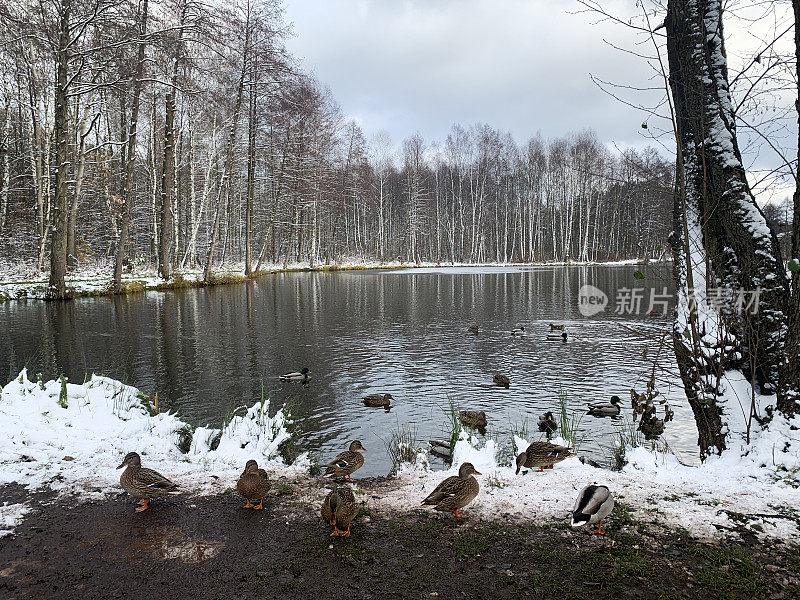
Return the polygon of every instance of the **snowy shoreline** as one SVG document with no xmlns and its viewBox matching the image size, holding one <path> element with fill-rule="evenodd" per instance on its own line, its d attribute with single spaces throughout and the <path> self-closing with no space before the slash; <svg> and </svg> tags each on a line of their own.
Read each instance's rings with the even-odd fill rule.
<svg viewBox="0 0 800 600">
<path fill-rule="evenodd" d="M 138 390 L 109 378 L 93 376 L 84 384 L 31 381 L 24 370 L 0 393 L 0 429 L 8 434 L 0 440 L 0 485 L 18 483 L 31 490 L 48 489 L 83 500 L 99 500 L 119 493 L 117 464 L 127 451 L 140 451 L 144 464 L 175 480 L 188 493 L 203 495 L 221 494 L 233 485 L 247 459 L 256 458 L 272 477 L 287 477 L 307 484 L 303 501 L 316 504 L 325 493 L 325 481 L 310 476 L 311 459 L 304 453 L 290 464 L 280 457 L 279 446 L 289 438 L 290 416 L 280 411 L 270 418 L 267 401 L 239 411 L 222 430 L 202 426 L 191 432 L 191 443 L 185 437 L 187 425 L 172 413 L 154 413 L 145 406 Z M 362 497 L 368 508 L 381 512 L 407 512 L 419 508 L 420 500 L 444 477 L 455 473 L 459 464 L 470 460 L 480 472 L 481 493 L 465 512 L 485 520 L 506 519 L 540 523 L 565 521 L 579 489 L 590 483 L 606 484 L 636 517 L 666 527 L 678 527 L 701 539 L 718 539 L 731 530 L 743 527 L 760 537 L 792 541 L 800 532 L 800 516 L 797 512 L 797 474 L 800 467 L 797 450 L 780 452 L 784 440 L 792 439 L 791 425 L 800 425 L 797 417 L 793 422 L 773 423 L 772 429 L 746 448 L 732 448 L 724 457 L 709 459 L 700 468 L 681 465 L 674 456 L 635 448 L 627 451 L 628 464 L 619 472 L 596 468 L 571 458 L 544 472 L 515 476 L 513 467 L 502 463 L 498 443 L 491 439 L 479 448 L 463 433 L 455 448 L 453 466 L 449 471 L 430 471 L 425 451 L 419 451 L 415 465 L 402 465 L 397 476 L 384 481 L 381 494 Z M 26 516 L 27 504 L 0 504 L 0 536 L 9 533 Z M 515 452 L 527 446 L 528 440 L 514 439 Z"/>
<path fill-rule="evenodd" d="M 429 272 L 437 272 L 455 268 L 459 269 L 594 266 L 626 266 L 661 263 L 653 259 L 632 259 L 602 262 L 583 262 L 479 263 L 458 263 L 449 264 L 429 262 L 416 263 L 363 261 L 353 259 L 337 264 L 312 266 L 307 263 L 293 263 L 285 267 L 278 265 L 266 265 L 256 275 L 244 276 L 244 264 L 224 265 L 215 270 L 212 283 L 203 282 L 203 269 L 189 269 L 181 271 L 168 281 L 161 280 L 154 266 L 145 267 L 134 273 L 125 273 L 122 278 L 124 295 L 149 291 L 161 291 L 241 283 L 264 276 L 295 272 L 328 272 L 378 269 Z M 46 272 L 38 272 L 30 265 L 12 266 L 0 264 L 0 301 L 44 299 L 49 279 Z M 74 297 L 87 297 L 112 295 L 109 287 L 111 279 L 110 272 L 99 267 L 88 267 L 71 272 L 66 279 L 68 287 L 73 289 Z"/>
</svg>

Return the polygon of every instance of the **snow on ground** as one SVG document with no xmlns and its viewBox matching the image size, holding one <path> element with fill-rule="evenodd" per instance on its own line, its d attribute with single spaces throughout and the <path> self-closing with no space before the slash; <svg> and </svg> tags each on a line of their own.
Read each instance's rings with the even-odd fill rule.
<svg viewBox="0 0 800 600">
<path fill-rule="evenodd" d="M 800 426 L 800 417 L 790 422 L 776 418 L 767 432 L 753 431 L 754 441 L 747 446 L 732 439 L 731 451 L 698 467 L 681 465 L 674 456 L 636 448 L 627 450 L 628 463 L 620 473 L 592 467 L 574 458 L 559 463 L 554 469 L 515 476 L 514 467 L 503 464 L 501 443 L 490 438 L 480 445 L 463 433 L 455 448 L 452 468 L 448 471 L 430 471 L 425 452 L 418 454 L 414 465 L 401 465 L 397 479 L 388 482 L 385 495 L 366 495 L 367 504 L 379 511 L 406 511 L 419 508 L 421 500 L 446 476 L 454 475 L 462 462 L 471 461 L 480 472 L 481 493 L 465 512 L 488 519 L 509 518 L 540 522 L 565 522 L 580 489 L 590 483 L 606 484 L 638 520 L 680 527 L 701 538 L 715 538 L 741 524 L 759 535 L 789 540 L 799 535 L 800 515 L 797 511 L 800 458 L 794 427 Z M 311 463 L 306 454 L 288 466 L 279 457 L 278 446 L 288 438 L 287 417 L 280 411 L 270 418 L 267 403 L 240 409 L 223 431 L 203 426 L 194 431 L 185 453 L 178 448 L 182 432 L 192 432 L 174 413 L 151 414 L 143 405 L 138 390 L 113 379 L 93 375 L 84 385 L 67 384 L 64 397 L 61 381 L 31 381 L 24 370 L 0 392 L 0 484 L 15 482 L 34 488 L 48 488 L 94 500 L 119 491 L 119 471 L 115 469 L 127 452 L 139 451 L 145 466 L 154 468 L 179 483 L 184 490 L 201 494 L 218 493 L 233 485 L 247 459 L 254 458 L 271 473 L 307 483 L 307 501 L 317 501 L 324 488 L 306 477 Z M 0 529 L 9 530 L 24 516 L 27 506 L 18 504 L 0 507 Z M 515 453 L 527 447 L 528 441 L 515 438 Z M 212 451 L 212 441 L 220 441 Z"/>
<path fill-rule="evenodd" d="M 66 397 L 62 393 L 62 381 L 31 381 L 24 370 L 16 378 L 5 386 L 0 394 L 0 430 L 5 433 L 0 438 L 0 485 L 15 482 L 34 488 L 48 487 L 60 491 L 76 492 L 91 498 L 101 498 L 108 492 L 118 493 L 120 471 L 116 470 L 125 454 L 132 451 L 140 452 L 143 466 L 153 468 L 179 483 L 182 488 L 200 493 L 211 493 L 223 490 L 235 481 L 248 459 L 254 458 L 269 472 L 294 475 L 306 472 L 310 466 L 305 454 L 288 467 L 279 456 L 278 446 L 289 437 L 286 415 L 281 410 L 270 418 L 268 401 L 239 410 L 223 430 L 202 427 L 195 432 L 172 413 L 152 414 L 144 407 L 138 390 L 113 379 L 93 375 L 86 383 L 79 385 L 66 383 Z M 178 447 L 182 435 L 194 433 L 185 454 Z M 212 441 L 217 440 L 219 445 L 212 450 Z"/>
<path fill-rule="evenodd" d="M 11 504 L 4 502 L 0 507 L 0 538 L 13 533 L 15 527 L 21 522 L 25 515 L 30 509 L 25 503 Z"/>
<path fill-rule="evenodd" d="M 788 540 L 797 537 L 800 518 L 797 508 L 800 492 L 793 481 L 773 463 L 771 448 L 783 448 L 792 424 L 775 420 L 775 430 L 768 433 L 744 456 L 734 450 L 721 458 L 710 459 L 699 468 L 680 464 L 674 456 L 636 448 L 627 451 L 628 463 L 620 473 L 582 464 L 577 457 L 566 460 L 543 472 L 527 471 L 516 477 L 515 467 L 498 464 L 498 447 L 491 439 L 482 447 L 475 447 L 463 434 L 455 448 L 453 466 L 449 471 L 431 472 L 424 469 L 405 469 L 394 488 L 385 498 L 371 502 L 374 506 L 398 510 L 418 508 L 421 500 L 445 477 L 456 474 L 461 463 L 469 461 L 483 474 L 478 477 L 482 492 L 464 511 L 487 519 L 509 518 L 546 523 L 550 521 L 567 522 L 579 491 L 588 484 L 608 485 L 620 503 L 631 509 L 636 519 L 672 527 L 681 527 L 698 537 L 706 539 L 718 538 L 740 523 L 758 535 Z M 798 449 L 793 447 L 791 454 L 776 451 L 774 459 L 796 474 L 800 464 Z M 527 447 L 528 441 L 516 438 L 517 453 Z M 795 419 L 794 426 L 800 425 L 800 419 Z M 565 443 L 557 438 L 553 443 Z"/>
</svg>

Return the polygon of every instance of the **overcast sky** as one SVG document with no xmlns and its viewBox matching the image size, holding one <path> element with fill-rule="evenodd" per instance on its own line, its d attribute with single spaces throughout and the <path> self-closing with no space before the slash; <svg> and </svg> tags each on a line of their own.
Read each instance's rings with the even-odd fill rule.
<svg viewBox="0 0 800 600">
<path fill-rule="evenodd" d="M 303 68 L 329 87 L 345 114 L 358 122 L 368 138 L 380 129 L 388 130 L 395 145 L 417 131 L 429 142 L 444 139 L 453 123 L 468 125 L 481 121 L 511 133 L 519 143 L 541 131 L 545 137 L 557 136 L 592 127 L 603 142 L 613 147 L 642 146 L 653 143 L 644 135 L 658 128 L 655 122 L 647 131 L 640 127 L 648 115 L 612 98 L 591 81 L 590 74 L 618 84 L 638 86 L 657 85 L 645 61 L 610 47 L 606 40 L 624 48 L 650 50 L 634 32 L 586 14 L 576 14 L 580 7 L 575 0 L 285 0 L 287 22 L 293 22 L 294 36 L 287 41 L 290 51 L 302 61 Z M 747 28 L 725 21 L 729 55 L 734 63 L 743 47 L 753 44 L 752 23 Z M 604 0 L 603 4 L 615 15 L 636 11 L 634 0 Z M 652 104 L 662 94 L 621 92 L 630 101 Z"/>
</svg>

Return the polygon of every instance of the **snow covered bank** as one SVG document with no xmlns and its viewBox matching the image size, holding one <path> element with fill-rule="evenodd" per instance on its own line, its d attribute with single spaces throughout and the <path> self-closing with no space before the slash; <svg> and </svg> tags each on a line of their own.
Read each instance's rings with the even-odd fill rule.
<svg viewBox="0 0 800 600">
<path fill-rule="evenodd" d="M 126 453 L 137 450 L 142 456 L 143 465 L 157 470 L 176 481 L 184 489 L 202 493 L 219 492 L 233 484 L 248 459 L 254 458 L 269 472 L 300 473 L 308 471 L 308 458 L 304 454 L 291 465 L 286 465 L 279 455 L 279 445 L 290 437 L 287 428 L 287 416 L 281 409 L 272 418 L 268 414 L 269 402 L 259 403 L 238 412 L 223 429 L 199 428 L 195 431 L 174 414 L 162 413 L 152 415 L 143 404 L 138 390 L 113 379 L 93 375 L 86 383 L 78 385 L 56 381 L 31 381 L 24 370 L 16 378 L 5 386 L 0 394 L 0 457 L 0 485 L 15 482 L 34 488 L 47 487 L 57 490 L 68 490 L 94 497 L 101 497 L 107 492 L 117 493 L 120 472 L 116 468 Z"/>
<path fill-rule="evenodd" d="M 684 528 L 693 535 L 706 539 L 721 538 L 737 527 L 743 527 L 759 536 L 793 541 L 800 532 L 800 515 L 797 510 L 800 493 L 798 489 L 799 448 L 795 447 L 783 453 L 781 439 L 790 432 L 791 423 L 775 423 L 775 429 L 769 432 L 744 455 L 734 450 L 720 458 L 710 459 L 699 468 L 680 464 L 674 456 L 637 448 L 627 451 L 628 463 L 620 473 L 584 465 L 577 457 L 558 463 L 554 469 L 515 476 L 513 466 L 498 463 L 499 448 L 492 439 L 482 445 L 469 442 L 463 434 L 456 446 L 452 468 L 445 472 L 431 472 L 423 468 L 403 468 L 394 488 L 384 498 L 369 501 L 376 509 L 403 510 L 419 507 L 419 503 L 444 477 L 457 474 L 458 466 L 465 461 L 472 462 L 483 475 L 478 477 L 482 492 L 464 512 L 488 519 L 508 518 L 545 523 L 551 521 L 566 522 L 580 489 L 591 483 L 608 485 L 620 503 L 631 509 L 633 518 L 642 522 Z M 527 448 L 528 441 L 517 437 L 515 452 Z M 772 446 L 776 448 L 773 459 L 766 460 Z M 800 419 L 795 419 L 793 424 L 800 427 Z"/>
<path fill-rule="evenodd" d="M 309 263 L 270 264 L 262 266 L 261 274 L 309 270 L 319 271 L 377 269 L 401 269 L 410 273 L 479 273 L 481 269 L 506 268 L 514 272 L 524 267 L 587 266 L 620 266 L 642 264 L 646 261 L 635 259 L 607 262 L 573 262 L 519 263 L 465 263 L 445 264 L 432 262 L 406 263 L 401 261 L 379 262 L 373 260 L 352 258 L 333 265 L 316 264 L 312 267 Z M 37 271 L 32 265 L 0 265 L 0 300 L 31 299 L 44 299 L 48 283 L 48 273 Z M 138 268 L 134 273 L 123 274 L 122 283 L 131 291 L 142 291 L 203 286 L 203 269 L 185 269 L 167 283 L 159 277 L 155 266 Z M 75 296 L 100 296 L 108 293 L 111 276 L 110 267 L 83 267 L 70 273 L 66 279 L 68 288 L 73 289 Z M 213 274 L 218 282 L 230 283 L 246 281 L 243 264 L 225 264 L 217 268 Z M 658 261 L 652 259 L 646 262 L 653 263 Z"/>
</svg>

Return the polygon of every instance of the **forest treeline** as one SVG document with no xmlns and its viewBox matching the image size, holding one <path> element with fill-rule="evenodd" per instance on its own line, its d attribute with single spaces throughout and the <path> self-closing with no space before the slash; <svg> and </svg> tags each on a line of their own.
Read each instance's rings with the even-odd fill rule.
<svg viewBox="0 0 800 600">
<path fill-rule="evenodd" d="M 87 264 L 105 266 L 119 287 L 122 273 L 136 263 L 156 264 L 165 279 L 181 269 L 204 267 L 206 279 L 222 263 L 243 263 L 247 275 L 267 264 L 327 264 L 352 259 L 388 261 L 487 262 L 618 259 L 660 255 L 671 227 L 674 166 L 654 150 L 612 152 L 589 130 L 554 139 L 533 138 L 521 146 L 510 135 L 483 124 L 454 125 L 444 141 L 425 140 L 416 134 L 397 144 L 383 131 L 368 138 L 355 122 L 347 120 L 327 89 L 302 70 L 283 45 L 288 32 L 280 3 L 258 0 L 211 4 L 193 0 L 12 0 L 0 7 L 0 260 L 49 269 L 51 297 L 67 295 L 64 276 L 70 270 Z"/>
</svg>

